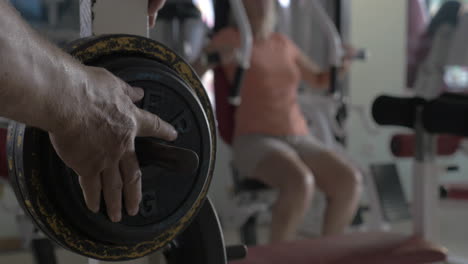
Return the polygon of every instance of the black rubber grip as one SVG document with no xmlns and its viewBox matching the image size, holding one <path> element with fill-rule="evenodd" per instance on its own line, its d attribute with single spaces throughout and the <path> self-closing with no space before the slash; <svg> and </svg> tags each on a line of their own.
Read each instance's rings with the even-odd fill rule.
<svg viewBox="0 0 468 264">
<path fill-rule="evenodd" d="M 221 63 L 221 57 L 219 53 L 220 52 L 212 52 L 207 54 L 207 61 L 209 65 L 219 65 L 217 64 Z"/>
<path fill-rule="evenodd" d="M 357 61 L 363 61 L 367 60 L 368 55 L 367 50 L 363 49 L 359 49 L 361 50 L 356 51 L 355 55 L 352 58 L 352 60 Z"/>
<path fill-rule="evenodd" d="M 460 169 L 458 165 L 449 165 L 451 166 L 447 166 L 446 169 L 447 172 L 458 172 Z"/>
<path fill-rule="evenodd" d="M 238 99 L 240 95 L 240 91 L 243 84 L 243 82 L 245 75 L 245 69 L 244 69 L 241 67 L 237 67 L 235 74 L 233 85 L 231 89 L 229 98 L 232 100 L 234 100 Z"/>
</svg>

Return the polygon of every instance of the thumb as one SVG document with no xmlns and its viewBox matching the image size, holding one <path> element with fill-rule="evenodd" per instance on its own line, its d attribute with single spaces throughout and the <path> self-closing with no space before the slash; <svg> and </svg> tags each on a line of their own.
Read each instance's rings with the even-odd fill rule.
<svg viewBox="0 0 468 264">
<path fill-rule="evenodd" d="M 149 0 L 148 5 L 148 13 L 149 15 L 153 15 L 157 12 L 162 8 L 166 1 L 167 0 Z"/>
<path fill-rule="evenodd" d="M 150 28 L 154 28 L 156 23 L 157 13 L 150 15 L 149 18 L 149 26 Z"/>
<path fill-rule="evenodd" d="M 169 141 L 173 141 L 177 138 L 178 134 L 174 127 L 160 118 L 158 116 L 141 109 L 138 109 L 136 114 L 138 126 L 137 136 L 144 137 L 154 137 L 165 140 Z"/>
<path fill-rule="evenodd" d="M 157 12 L 161 9 L 165 2 L 165 0 L 149 0 L 148 4 L 148 8 L 149 24 L 150 28 L 153 28 L 155 25 L 156 18 L 157 16 Z"/>
</svg>

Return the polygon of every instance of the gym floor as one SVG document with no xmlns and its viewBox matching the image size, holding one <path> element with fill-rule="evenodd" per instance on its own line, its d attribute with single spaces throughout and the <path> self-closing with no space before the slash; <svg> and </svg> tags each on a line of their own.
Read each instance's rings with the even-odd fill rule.
<svg viewBox="0 0 468 264">
<path fill-rule="evenodd" d="M 468 239 L 468 228 L 466 228 L 466 221 L 463 220 L 468 218 L 468 203 L 448 202 L 443 202 L 440 216 L 441 236 L 441 240 L 443 245 L 451 251 L 450 258 L 466 258 L 468 261 Z M 24 252 L 16 252 L 0 254 L 0 264 L 20 263 L 27 264 L 34 264 L 31 253 L 24 250 Z M 65 263 L 70 264 L 87 264 L 87 259 L 58 248 L 57 252 L 59 264 Z M 159 255 L 155 255 L 148 258 L 129 262 L 122 262 L 125 264 L 164 264 Z M 234 230 L 225 230 L 225 234 L 226 245 L 238 244 L 239 240 L 238 236 Z M 405 233 L 411 233 L 411 222 L 402 222 L 394 225 L 392 230 Z M 267 237 L 267 227 L 261 227 L 260 234 L 261 242 L 265 242 Z"/>
</svg>

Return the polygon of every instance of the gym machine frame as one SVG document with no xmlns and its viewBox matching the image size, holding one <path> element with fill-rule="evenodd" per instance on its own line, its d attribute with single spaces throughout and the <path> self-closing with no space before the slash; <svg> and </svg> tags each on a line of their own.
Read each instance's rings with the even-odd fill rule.
<svg viewBox="0 0 468 264">
<path fill-rule="evenodd" d="M 415 144 L 415 154 L 413 164 L 412 186 L 413 196 L 412 204 L 413 224 L 413 232 L 428 241 L 440 243 L 440 220 L 439 180 L 439 168 L 437 164 L 437 140 L 436 135 L 429 133 L 424 129 L 423 120 L 423 106 L 416 108 L 415 126 L 414 128 L 416 141 Z M 447 259 L 447 263 L 458 264 L 468 264 L 468 260 L 454 256 L 449 253 Z"/>
<path fill-rule="evenodd" d="M 182 237 L 169 245 L 168 251 L 164 251 L 167 263 L 171 264 L 175 264 L 192 262 L 196 263 L 217 264 L 225 263 L 229 260 L 244 258 L 246 254 L 246 250 L 244 246 L 236 246 L 225 248 L 224 239 L 216 212 L 208 198 L 198 215 L 184 233 Z M 92 35 L 111 34 L 113 33 L 139 35 L 145 37 L 149 37 L 149 32 L 147 16 L 147 12 L 148 0 L 99 0 L 95 1 L 87 0 L 80 0 L 80 34 L 82 38 L 88 37 Z M 238 82 L 242 82 L 243 71 L 249 67 L 250 52 L 252 44 L 252 38 L 243 38 L 243 43 L 239 58 L 241 65 L 238 70 L 239 75 Z M 231 0 L 231 4 L 235 7 L 235 14 L 240 17 L 246 18 L 245 11 L 240 0 Z M 251 36 L 248 24 L 241 27 L 245 36 Z M 89 259 L 88 264 L 96 264 L 101 263 L 97 260 Z M 213 230 L 217 228 L 217 232 L 204 232 L 200 230 Z M 152 262 L 157 262 L 157 259 L 151 259 Z"/>
</svg>

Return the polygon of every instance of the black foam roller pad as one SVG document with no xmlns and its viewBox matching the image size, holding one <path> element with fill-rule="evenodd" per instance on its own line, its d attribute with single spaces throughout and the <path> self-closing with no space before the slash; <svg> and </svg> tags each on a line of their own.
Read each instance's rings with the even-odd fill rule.
<svg viewBox="0 0 468 264">
<path fill-rule="evenodd" d="M 424 110 L 423 119 L 424 128 L 429 132 L 439 134 L 444 133 L 462 136 L 468 136 L 468 96 L 448 94 L 445 94 L 439 98 L 429 102 Z"/>
<path fill-rule="evenodd" d="M 413 128 L 415 120 L 417 107 L 420 106 L 424 106 L 426 103 L 425 99 L 419 98 L 391 97 L 392 96 L 379 96 L 374 102 L 372 108 L 372 114 L 375 121 L 377 123 L 380 125 L 387 125 L 402 126 L 406 127 Z"/>
</svg>

